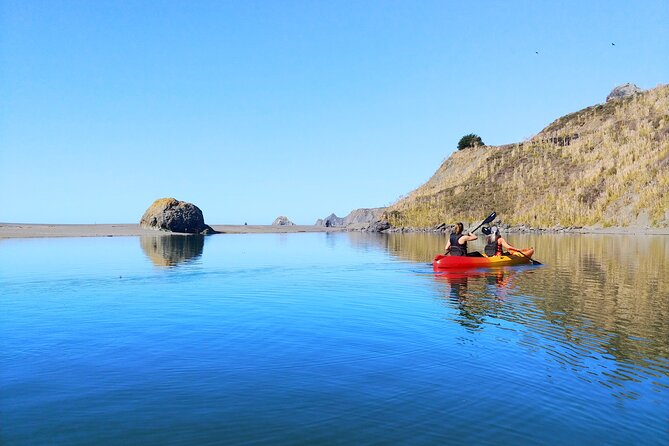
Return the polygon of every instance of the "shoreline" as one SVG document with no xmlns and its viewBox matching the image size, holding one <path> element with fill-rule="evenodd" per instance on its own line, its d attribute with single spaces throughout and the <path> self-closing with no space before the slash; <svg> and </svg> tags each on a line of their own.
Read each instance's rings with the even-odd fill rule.
<svg viewBox="0 0 669 446">
<path fill-rule="evenodd" d="M 617 227 L 580 227 L 582 228 L 560 229 L 523 229 L 521 228 L 509 229 L 505 232 L 514 233 L 533 233 L 556 234 L 588 234 L 631 235 L 669 235 L 669 228 L 639 228 Z"/>
<path fill-rule="evenodd" d="M 85 237 L 113 237 L 159 235 L 189 235 L 187 234 L 173 233 L 141 228 L 139 224 L 32 224 L 0 223 L 0 239 L 31 238 Z M 265 225 L 209 225 L 219 234 L 237 234 L 254 233 L 259 234 L 282 233 L 331 232 L 345 232 L 346 228 L 337 228 L 308 225 L 278 226 Z"/>
<path fill-rule="evenodd" d="M 646 227 L 642 228 L 618 227 L 578 227 L 556 228 L 539 228 L 517 227 L 509 227 L 507 228 L 500 228 L 502 234 L 549 234 L 553 235 L 562 234 L 579 234 L 584 235 L 593 234 L 624 235 L 669 235 L 669 227 L 663 228 L 656 228 Z M 389 233 L 422 233 L 449 234 L 450 230 L 443 228 L 415 228 L 403 227 L 401 228 L 394 228 L 387 231 Z"/>
<path fill-rule="evenodd" d="M 34 224 L 0 223 L 0 239 L 33 238 L 86 237 L 113 237 L 159 235 L 186 235 L 188 234 L 172 233 L 141 228 L 138 224 Z M 267 225 L 210 225 L 219 234 L 268 234 L 291 233 L 336 232 L 359 232 L 359 229 L 340 227 L 329 227 L 310 225 L 277 226 Z M 614 227 L 606 228 L 592 227 L 549 229 L 527 228 L 515 228 L 502 229 L 503 233 L 562 234 L 584 234 L 633 235 L 669 235 L 669 228 L 626 228 Z M 447 232 L 441 230 L 408 228 L 393 228 L 387 233 L 428 233 L 443 234 Z"/>
</svg>

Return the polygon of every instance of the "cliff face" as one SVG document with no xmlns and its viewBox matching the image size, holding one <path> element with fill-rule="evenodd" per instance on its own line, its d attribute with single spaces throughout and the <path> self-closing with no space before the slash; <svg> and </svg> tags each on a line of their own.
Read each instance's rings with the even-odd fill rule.
<svg viewBox="0 0 669 446">
<path fill-rule="evenodd" d="M 334 213 L 323 219 L 318 219 L 315 223 L 316 226 L 338 227 L 346 227 L 350 229 L 360 229 L 368 227 L 373 223 L 381 219 L 385 208 L 362 208 L 351 211 L 346 217 L 337 217 Z"/>
<path fill-rule="evenodd" d="M 426 183 L 390 207 L 388 213 L 392 226 L 430 227 L 443 222 L 480 220 L 495 209 L 504 223 L 532 225 L 536 227 L 573 226 L 639 226 L 669 227 L 669 86 L 661 86 L 654 89 L 617 99 L 559 118 L 530 140 L 523 143 L 494 147 L 475 147 L 456 152 L 446 160 Z"/>
</svg>

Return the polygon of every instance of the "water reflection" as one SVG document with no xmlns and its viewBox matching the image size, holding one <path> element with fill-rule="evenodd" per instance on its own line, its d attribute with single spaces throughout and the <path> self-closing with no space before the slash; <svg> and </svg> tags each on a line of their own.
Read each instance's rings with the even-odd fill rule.
<svg viewBox="0 0 669 446">
<path fill-rule="evenodd" d="M 469 329 L 476 330 L 482 329 L 484 325 L 499 316 L 500 304 L 507 299 L 512 288 L 512 279 L 520 270 L 508 268 L 499 268 L 494 270 L 486 271 L 481 270 L 449 272 L 436 272 L 434 276 L 437 283 L 445 284 L 444 297 L 458 309 L 458 317 L 454 320 Z"/>
<path fill-rule="evenodd" d="M 140 237 L 140 244 L 145 254 L 155 266 L 175 266 L 181 263 L 191 261 L 200 257 L 203 253 L 204 241 L 204 236 L 196 234 L 192 235 L 152 235 Z"/>
<path fill-rule="evenodd" d="M 625 387 L 625 383 L 650 380 L 655 386 L 666 387 L 669 372 L 669 236 L 511 234 L 510 243 L 519 246 L 536 246 L 537 258 L 545 265 L 541 267 L 514 267 L 498 271 L 438 274 L 432 279 L 447 305 L 456 310 L 452 320 L 472 330 L 482 330 L 490 324 L 509 326 L 522 335 L 518 344 L 532 351 L 543 349 L 553 361 L 578 372 L 583 380 L 597 382 L 610 388 L 613 395 L 626 398 L 635 398 L 635 394 Z M 406 260 L 429 263 L 435 254 L 442 251 L 445 240 L 444 236 L 429 234 L 391 234 L 383 238 L 368 239 L 386 248 L 391 255 Z M 480 250 L 483 244 L 476 241 L 471 248 Z"/>
</svg>

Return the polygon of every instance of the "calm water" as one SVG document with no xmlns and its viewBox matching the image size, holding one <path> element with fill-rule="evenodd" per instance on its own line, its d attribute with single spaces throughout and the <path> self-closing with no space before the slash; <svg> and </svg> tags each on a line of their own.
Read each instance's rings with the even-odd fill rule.
<svg viewBox="0 0 669 446">
<path fill-rule="evenodd" d="M 0 240 L 0 445 L 38 445 L 377 444 L 669 444 L 669 236 L 508 236 L 516 246 L 534 245 L 542 265 L 436 276 L 427 262 L 444 247 L 445 238 L 429 235 L 313 234 L 183 236 L 179 237 Z"/>
</svg>

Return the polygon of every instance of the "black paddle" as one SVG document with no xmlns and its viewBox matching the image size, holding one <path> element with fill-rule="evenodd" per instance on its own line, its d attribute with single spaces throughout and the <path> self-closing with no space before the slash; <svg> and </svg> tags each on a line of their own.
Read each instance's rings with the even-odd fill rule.
<svg viewBox="0 0 669 446">
<path fill-rule="evenodd" d="M 496 218 L 496 212 L 492 212 L 487 218 L 476 227 L 473 231 L 468 231 L 472 234 L 482 226 L 491 222 Z"/>
<path fill-rule="evenodd" d="M 473 230 L 468 232 L 472 234 L 482 226 L 491 222 L 496 218 L 496 212 L 493 212 L 484 220 Z"/>
</svg>

